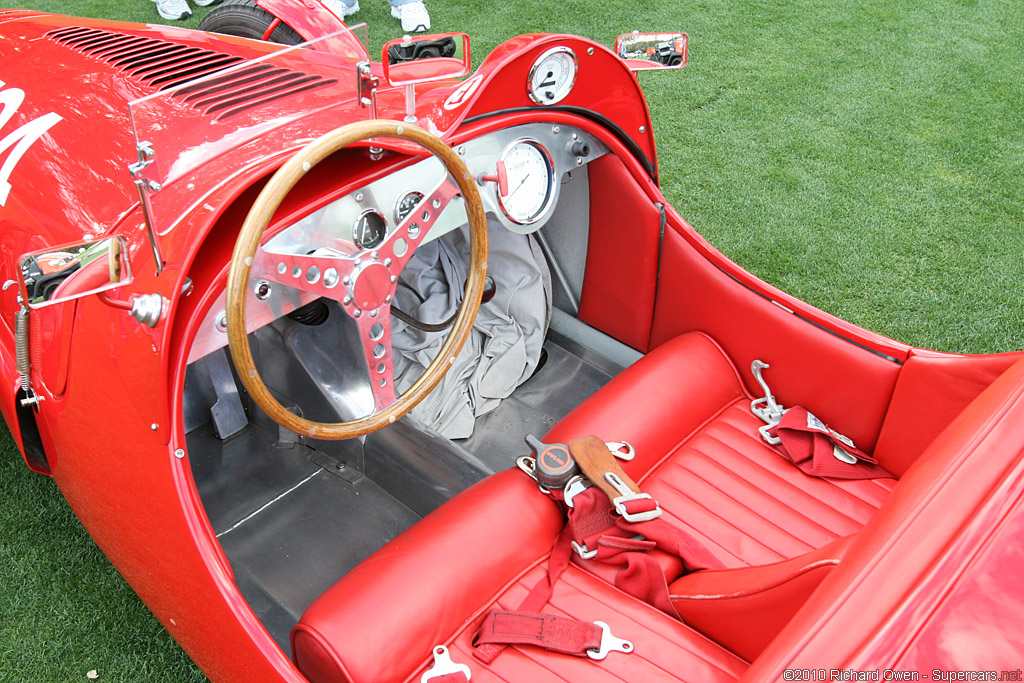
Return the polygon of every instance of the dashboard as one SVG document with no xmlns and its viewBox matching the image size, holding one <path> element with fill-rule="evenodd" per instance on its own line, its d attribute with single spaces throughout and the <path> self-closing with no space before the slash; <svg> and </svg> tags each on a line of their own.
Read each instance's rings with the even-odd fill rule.
<svg viewBox="0 0 1024 683">
<path fill-rule="evenodd" d="M 489 133 L 454 147 L 481 188 L 481 198 L 492 230 L 497 225 L 518 234 L 528 234 L 543 228 L 555 212 L 566 175 L 609 152 L 605 146 L 586 132 L 568 125 L 535 123 L 511 127 Z M 430 157 L 354 189 L 282 230 L 262 247 L 266 253 L 349 256 L 378 246 L 420 202 L 443 180 L 445 171 L 439 159 Z M 316 296 L 298 289 L 270 282 L 253 276 L 247 301 L 247 331 L 253 331 L 313 300 Z M 227 345 L 225 296 L 222 291 L 206 315 L 189 354 L 189 363 Z M 457 195 L 439 215 L 423 241 L 430 241 L 467 224 L 463 198 Z"/>
</svg>

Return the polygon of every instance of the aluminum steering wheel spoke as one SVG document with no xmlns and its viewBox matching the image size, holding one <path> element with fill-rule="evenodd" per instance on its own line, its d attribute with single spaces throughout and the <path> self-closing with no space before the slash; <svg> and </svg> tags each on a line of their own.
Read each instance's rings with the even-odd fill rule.
<svg viewBox="0 0 1024 683">
<path fill-rule="evenodd" d="M 390 305 L 385 304 L 372 311 L 353 317 L 357 325 L 367 367 L 374 400 L 374 412 L 379 412 L 395 403 L 396 399 L 396 390 L 394 386 L 394 375 L 393 350 L 391 334 L 391 324 Z"/>
<path fill-rule="evenodd" d="M 341 302 L 349 295 L 348 288 L 355 270 L 357 261 L 346 255 L 311 255 L 268 252 L 260 246 L 254 257 L 250 277 L 263 279 Z"/>
<path fill-rule="evenodd" d="M 451 200 L 461 192 L 459 188 L 453 181 L 448 173 L 415 207 L 396 228 L 379 246 L 374 252 L 389 268 L 392 274 L 397 277 Z"/>
</svg>

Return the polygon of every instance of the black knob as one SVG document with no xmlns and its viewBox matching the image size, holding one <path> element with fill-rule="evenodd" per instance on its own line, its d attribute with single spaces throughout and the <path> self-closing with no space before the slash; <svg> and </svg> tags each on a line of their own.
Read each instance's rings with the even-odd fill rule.
<svg viewBox="0 0 1024 683">
<path fill-rule="evenodd" d="M 570 146 L 570 152 L 573 156 L 582 157 L 590 156 L 590 146 L 586 141 L 580 140 L 573 141 Z"/>
<path fill-rule="evenodd" d="M 536 459 L 535 473 L 538 483 L 549 489 L 562 489 L 570 479 L 579 473 L 579 469 L 569 450 L 568 446 L 559 443 L 547 444 L 528 434 L 525 439 Z"/>
</svg>

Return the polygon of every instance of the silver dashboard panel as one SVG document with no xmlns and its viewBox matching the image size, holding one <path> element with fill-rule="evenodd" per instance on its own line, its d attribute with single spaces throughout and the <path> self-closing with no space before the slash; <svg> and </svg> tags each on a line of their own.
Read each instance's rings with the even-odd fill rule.
<svg viewBox="0 0 1024 683">
<path fill-rule="evenodd" d="M 442 179 L 443 167 L 435 157 L 430 157 L 352 191 L 284 229 L 264 246 L 265 250 L 276 253 L 309 253 L 317 249 L 325 253 L 351 254 L 357 251 L 352 232 L 359 217 L 369 210 L 377 210 L 386 218 L 389 232 L 396 227 L 395 206 L 409 192 L 429 193 Z M 525 139 L 535 141 L 547 150 L 552 164 L 554 181 L 551 198 L 542 214 L 528 225 L 520 225 L 509 219 L 499 205 L 496 182 L 477 182 L 488 219 L 515 233 L 529 234 L 543 227 L 555 212 L 564 175 L 607 153 L 607 148 L 585 132 L 567 125 L 527 124 L 496 131 L 458 145 L 456 149 L 475 179 L 484 174 L 494 174 L 501 154 L 514 140 Z M 268 298 L 259 302 L 249 291 L 247 332 L 266 324 L 315 298 L 307 293 L 274 283 Z M 228 344 L 223 326 L 226 295 L 222 292 L 205 317 L 189 354 L 190 363 Z M 466 224 L 466 216 L 463 198 L 456 196 L 437 219 L 424 241 L 435 239 Z M 572 152 L 582 144 L 588 146 L 588 154 L 582 157 Z"/>
</svg>

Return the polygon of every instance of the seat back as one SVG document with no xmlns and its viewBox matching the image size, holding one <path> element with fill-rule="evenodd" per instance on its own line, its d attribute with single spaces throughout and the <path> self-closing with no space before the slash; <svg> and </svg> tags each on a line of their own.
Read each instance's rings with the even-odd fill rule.
<svg viewBox="0 0 1024 683">
<path fill-rule="evenodd" d="M 995 523 L 1003 519 L 1007 494 L 998 492 L 1000 487 L 1020 487 L 1020 477 L 1024 475 L 1024 360 L 1019 360 L 1004 372 L 943 429 L 902 477 L 886 503 L 850 544 L 842 562 L 823 582 L 802 609 L 754 663 L 744 680 L 780 680 L 786 668 L 883 668 L 898 664 L 898 657 L 958 573 L 933 573 L 942 562 L 963 562 Z"/>
</svg>

